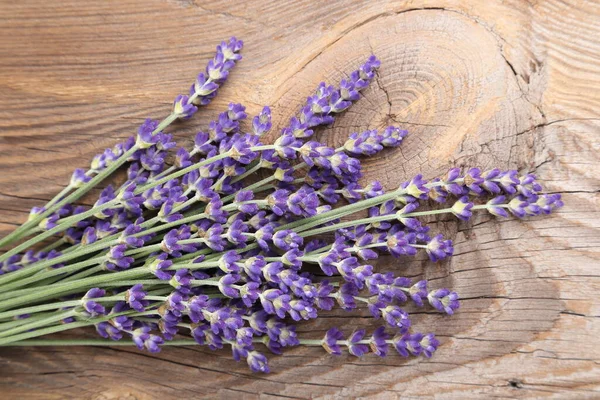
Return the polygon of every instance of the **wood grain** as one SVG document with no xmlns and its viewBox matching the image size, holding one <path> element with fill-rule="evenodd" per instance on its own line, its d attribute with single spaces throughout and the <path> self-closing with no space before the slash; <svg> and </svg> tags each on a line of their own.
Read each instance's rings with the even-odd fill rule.
<svg viewBox="0 0 600 400">
<path fill-rule="evenodd" d="M 164 116 L 174 95 L 188 86 L 220 40 L 233 34 L 245 40 L 244 58 L 215 102 L 176 132 L 185 142 L 231 101 L 242 102 L 254 113 L 265 103 L 273 107 L 275 125 L 283 125 L 320 81 L 336 82 L 373 52 L 383 61 L 378 77 L 362 99 L 331 127 L 317 132 L 320 140 L 337 145 L 352 131 L 398 124 L 411 131 L 404 146 L 366 161 L 366 179 L 380 179 L 390 188 L 419 171 L 431 178 L 453 165 L 510 168 L 537 173 L 550 192 L 563 192 L 566 207 L 554 216 L 523 221 L 495 219 L 480 215 L 468 224 L 449 218 L 430 219 L 431 227 L 456 240 L 456 254 L 449 263 L 432 264 L 422 257 L 416 260 L 381 259 L 375 268 L 430 279 L 434 285 L 451 287 L 461 294 L 463 309 L 452 319 L 425 310 L 414 313 L 414 323 L 419 330 L 434 330 L 443 342 L 434 359 L 329 357 L 317 348 L 298 348 L 270 360 L 274 373 L 264 376 L 249 373 L 246 366 L 233 362 L 227 351 L 213 352 L 201 348 L 167 349 L 155 356 L 124 348 L 80 348 L 0 349 L 2 398 L 26 399 L 288 398 L 600 398 L 600 319 L 600 253 L 600 156 L 600 5 L 593 0 L 379 1 L 280 2 L 156 1 L 26 1 L 0 2 L 0 236 L 24 220 L 28 209 L 52 197 L 67 181 L 73 167 L 85 167 L 94 153 L 133 133 L 142 118 Z M 299 325 L 300 332 L 317 337 L 330 327 L 376 326 L 363 308 L 357 313 L 332 312 L 312 323 Z"/>
</svg>

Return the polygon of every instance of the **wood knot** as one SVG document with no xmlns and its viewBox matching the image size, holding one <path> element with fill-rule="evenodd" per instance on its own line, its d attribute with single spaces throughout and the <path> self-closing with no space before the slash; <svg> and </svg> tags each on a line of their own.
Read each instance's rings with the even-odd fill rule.
<svg viewBox="0 0 600 400">
<path fill-rule="evenodd" d="M 520 380 L 516 379 L 512 379 L 508 381 L 508 382 L 511 387 L 519 389 L 523 388 L 523 382 Z"/>
</svg>

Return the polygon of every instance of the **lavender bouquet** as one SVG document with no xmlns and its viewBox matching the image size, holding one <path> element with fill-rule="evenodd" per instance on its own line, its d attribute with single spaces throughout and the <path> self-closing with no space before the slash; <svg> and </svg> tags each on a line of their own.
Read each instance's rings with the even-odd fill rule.
<svg viewBox="0 0 600 400">
<path fill-rule="evenodd" d="M 508 171 L 452 168 L 445 176 L 425 181 L 420 174 L 387 193 L 379 182 L 361 182 L 361 158 L 401 144 L 407 132 L 396 127 L 353 133 L 339 149 L 311 140 L 315 129 L 333 123 L 336 116 L 349 108 L 373 79 L 380 62 L 373 56 L 335 87 L 322 82 L 272 144 L 262 143 L 262 136 L 273 128 L 269 106 L 248 121 L 244 105 L 232 104 L 195 137 L 193 149 L 176 149 L 173 165 L 166 167 L 165 158 L 177 145 L 165 130 L 175 121 L 188 119 L 212 100 L 241 56 L 242 42 L 233 38 L 218 45 L 216 54 L 191 87 L 188 95 L 176 96 L 172 112 L 162 121 L 146 120 L 134 136 L 94 157 L 88 170 L 76 169 L 68 186 L 42 207 L 32 209 L 28 221 L 0 241 L 0 246 L 14 246 L 0 256 L 0 346 L 85 345 L 133 345 L 155 353 L 164 345 L 204 345 L 214 350 L 230 346 L 235 360 L 245 359 L 253 371 L 269 372 L 263 347 L 278 355 L 287 346 L 320 346 L 333 355 L 346 350 L 355 357 L 371 352 L 384 357 L 392 347 L 402 356 L 431 356 L 439 344 L 433 333 L 412 332 L 410 316 L 402 307 L 407 301 L 451 315 L 460 307 L 457 293 L 445 288 L 432 288 L 423 280 L 417 282 L 375 269 L 368 262 L 388 253 L 395 257 L 411 257 L 423 250 L 434 263 L 453 255 L 452 241 L 431 233 L 419 217 L 449 213 L 466 222 L 476 210 L 507 218 L 511 214 L 519 218 L 547 214 L 562 205 L 559 194 L 545 194 L 533 175 Z M 362 302 L 382 325 L 369 334 L 363 329 L 348 333 L 332 327 L 320 340 L 297 337 L 294 323 L 317 318 L 319 311 L 338 307 L 351 312 Z M 119 186 L 106 186 L 91 209 L 73 203 L 122 166 L 127 166 L 127 180 Z M 35 339 L 50 334 L 92 325 L 103 339 Z M 263 180 L 257 180 L 258 170 L 269 172 Z"/>
</svg>

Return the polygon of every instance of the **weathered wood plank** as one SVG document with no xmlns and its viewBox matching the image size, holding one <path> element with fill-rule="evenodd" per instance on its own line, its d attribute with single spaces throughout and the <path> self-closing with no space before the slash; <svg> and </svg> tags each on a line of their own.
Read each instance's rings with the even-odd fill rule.
<svg viewBox="0 0 600 400">
<path fill-rule="evenodd" d="M 431 219 L 431 226 L 456 240 L 456 255 L 450 262 L 433 265 L 423 258 L 402 263 L 381 259 L 375 267 L 429 278 L 434 285 L 453 287 L 464 298 L 462 311 L 450 319 L 428 311 L 415 314 L 414 323 L 420 330 L 435 330 L 444 344 L 432 360 L 329 357 L 316 348 L 295 348 L 272 360 L 273 375 L 258 376 L 231 360 L 227 351 L 214 353 L 202 348 L 167 349 L 155 356 L 123 348 L 0 349 L 1 387 L 6 398 L 215 398 L 258 398 L 437 397 L 451 398 L 524 397 L 597 398 L 600 390 L 599 301 L 600 160 L 600 7 L 595 1 L 382 1 L 374 2 L 332 1 L 327 3 L 262 1 L 258 2 L 179 1 L 47 2 L 33 0 L 0 4 L 0 236 L 25 219 L 28 209 L 51 197 L 66 183 L 73 167 L 86 165 L 95 153 L 132 133 L 143 117 L 164 115 L 175 93 L 186 88 L 221 39 L 235 34 L 245 40 L 244 58 L 215 102 L 177 132 L 177 137 L 186 141 L 231 101 L 243 102 L 252 113 L 265 104 L 273 106 L 275 124 L 283 124 L 322 79 L 333 83 L 373 52 L 383 61 L 378 79 L 353 108 L 317 137 L 330 144 L 339 144 L 352 131 L 398 123 L 411 131 L 403 147 L 366 161 L 367 179 L 380 179 L 390 188 L 419 171 L 432 178 L 452 165 L 511 168 L 536 172 L 551 192 L 563 192 L 566 207 L 555 216 L 525 221 L 500 221 L 482 215 L 467 225 L 449 218 Z M 355 314 L 332 312 L 314 322 L 301 325 L 299 331 L 318 337 L 331 326 L 375 326 L 364 309 Z"/>
</svg>

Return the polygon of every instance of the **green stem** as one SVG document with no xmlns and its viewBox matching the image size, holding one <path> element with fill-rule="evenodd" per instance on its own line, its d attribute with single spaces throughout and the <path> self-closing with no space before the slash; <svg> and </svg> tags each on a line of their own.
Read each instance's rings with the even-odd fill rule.
<svg viewBox="0 0 600 400">
<path fill-rule="evenodd" d="M 432 210 L 402 214 L 393 213 L 393 214 L 378 216 L 344 222 L 312 230 L 301 232 L 299 235 L 303 237 L 317 235 L 333 231 L 339 229 L 377 222 L 392 220 L 400 218 L 412 218 L 421 216 L 436 215 L 454 212 L 452 208 L 444 208 L 446 209 Z M 491 206 L 485 205 L 472 206 L 472 210 L 488 209 Z M 494 207 L 505 207 L 508 205 L 494 205 Z"/>
<path fill-rule="evenodd" d="M 251 175 L 261 169 L 262 167 L 260 161 L 253 166 L 247 170 L 242 174 L 232 179 L 231 183 L 235 183 L 244 179 L 250 175 Z"/>
<path fill-rule="evenodd" d="M 46 253 L 59 247 L 62 245 L 67 243 L 67 241 L 63 238 L 61 238 L 41 249 L 40 252 L 44 252 Z"/>
<path fill-rule="evenodd" d="M 47 267 L 72 259 L 104 249 L 118 243 L 118 240 L 114 240 L 107 243 L 96 242 L 90 245 L 83 246 L 79 251 L 67 254 L 48 260 L 46 260 L 33 264 L 27 268 L 25 268 L 0 276 L 0 288 L 7 283 L 12 282 L 18 279 L 29 276 Z"/>
<path fill-rule="evenodd" d="M 35 346 L 39 347 L 54 346 L 106 346 L 110 347 L 115 346 L 135 346 L 133 342 L 124 340 L 120 341 L 116 341 L 101 339 L 33 339 L 29 340 L 25 340 L 8 344 L 11 346 Z M 162 345 L 169 346 L 186 346 L 199 345 L 194 339 L 183 339 L 181 340 L 175 340 L 167 341 Z"/>
<path fill-rule="evenodd" d="M 47 208 L 47 210 L 33 217 L 16 229 L 10 234 L 0 240 L 0 248 L 21 238 L 22 234 L 40 223 L 44 218 L 58 210 L 62 205 L 74 202 L 102 181 L 116 170 L 122 165 L 139 149 L 137 145 L 134 146 L 111 163 L 88 182 L 84 184 L 69 195 Z M 13 252 L 11 255 L 17 253 Z"/>
<path fill-rule="evenodd" d="M 163 285 L 170 286 L 168 281 L 164 281 L 156 279 L 152 279 L 142 280 L 138 279 L 134 280 L 114 281 L 102 283 L 102 287 L 115 287 L 132 286 L 136 284 L 149 285 Z"/>
<path fill-rule="evenodd" d="M 64 188 L 47 203 L 45 207 L 47 208 L 47 207 L 51 206 L 58 201 L 68 193 L 73 188 L 70 183 Z"/>
<path fill-rule="evenodd" d="M 49 297 L 56 297 L 64 295 L 73 290 L 86 289 L 94 286 L 100 284 L 117 281 L 121 279 L 136 278 L 141 277 L 149 273 L 146 267 L 141 267 L 130 270 L 86 278 L 62 284 L 56 284 L 44 289 L 41 289 L 34 293 L 3 301 L 0 301 L 0 310 L 4 311 L 30 302 L 42 301 Z"/>
<path fill-rule="evenodd" d="M 45 313 L 39 313 L 35 315 L 24 318 L 12 319 L 6 322 L 0 323 L 0 332 L 6 329 L 8 329 L 42 319 L 54 314 L 53 312 L 47 312 Z"/>
<path fill-rule="evenodd" d="M 1 312 L 0 315 L 0 319 L 12 317 L 24 314 L 32 314 L 44 311 L 53 310 L 57 310 L 63 308 L 82 306 L 82 299 L 78 299 L 76 300 L 72 300 L 52 303 L 48 303 L 9 311 Z M 109 296 L 90 299 L 99 302 L 108 302 L 125 301 L 125 293 L 121 293 L 120 295 Z M 164 301 L 164 297 L 160 299 Z"/>
<path fill-rule="evenodd" d="M 226 152 L 215 156 L 201 161 L 188 167 L 179 170 L 171 174 L 160 179 L 154 181 L 136 189 L 134 193 L 136 194 L 140 194 L 149 189 L 165 183 L 173 179 L 177 178 L 186 174 L 191 171 L 198 169 L 201 167 L 212 163 L 225 158 L 230 157 L 230 152 Z"/>
<path fill-rule="evenodd" d="M 77 314 L 72 310 L 70 310 L 65 312 L 57 314 L 35 321 L 31 321 L 30 323 L 19 326 L 0 332 L 0 338 L 9 336 L 33 329 L 49 325 L 62 320 L 70 317 Z"/>
<path fill-rule="evenodd" d="M 432 215 L 448 213 L 452 213 L 452 208 L 445 208 L 447 209 L 434 210 L 402 214 L 399 215 L 395 213 L 392 214 L 366 218 L 344 222 L 312 230 L 301 232 L 299 235 L 303 237 L 311 236 L 334 231 L 339 229 L 377 222 L 393 220 L 400 218 L 410 218 L 414 217 Z"/>
<path fill-rule="evenodd" d="M 0 263 L 9 257 L 31 247 L 45 239 L 63 231 L 71 227 L 72 223 L 66 220 L 55 227 L 29 239 L 8 251 L 0 257 Z M 93 208 L 85 212 L 77 215 L 77 217 L 81 220 L 92 216 L 98 212 L 98 208 Z M 0 282 L 10 281 L 15 274 L 7 274 L 0 277 Z"/>
<path fill-rule="evenodd" d="M 4 293 L 8 291 L 34 283 L 47 278 L 76 271 L 87 266 L 98 264 L 105 260 L 104 256 L 90 259 L 84 261 L 43 272 L 18 281 L 0 286 L 0 293 Z"/>
<path fill-rule="evenodd" d="M 93 267 L 72 275 L 60 280 L 61 283 L 66 282 L 68 282 L 76 280 L 85 278 L 95 274 L 96 273 L 100 272 L 105 271 L 104 266 L 100 265 L 98 265 Z"/>
<path fill-rule="evenodd" d="M 0 338 L 0 345 L 6 345 L 14 342 L 23 340 L 48 334 L 55 333 L 76 328 L 94 325 L 97 323 L 107 321 L 118 316 L 125 315 L 132 316 L 153 315 L 157 313 L 155 309 L 154 311 L 147 311 L 140 313 L 133 313 L 130 311 L 108 315 L 86 321 L 76 322 L 54 326 L 29 332 L 23 333 L 13 336 L 4 338 Z"/>
</svg>

